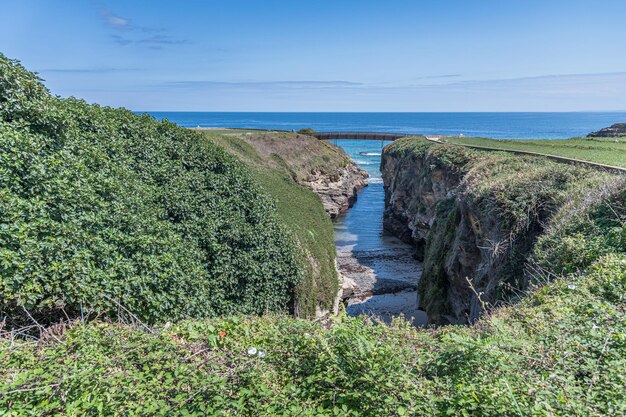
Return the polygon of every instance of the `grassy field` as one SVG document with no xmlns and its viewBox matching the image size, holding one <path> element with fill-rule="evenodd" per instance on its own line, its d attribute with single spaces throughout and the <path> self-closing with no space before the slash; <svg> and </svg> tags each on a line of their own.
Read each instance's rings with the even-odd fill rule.
<svg viewBox="0 0 626 417">
<path fill-rule="evenodd" d="M 576 138 L 561 140 L 506 140 L 472 137 L 447 137 L 443 139 L 450 143 L 481 146 L 501 149 L 532 152 L 577 159 L 609 165 L 622 167 L 626 167 L 626 137 L 618 138 Z"/>
</svg>

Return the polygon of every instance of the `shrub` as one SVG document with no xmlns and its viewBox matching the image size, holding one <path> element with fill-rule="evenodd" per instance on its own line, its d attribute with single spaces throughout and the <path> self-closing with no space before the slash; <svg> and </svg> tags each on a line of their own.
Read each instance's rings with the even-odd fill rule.
<svg viewBox="0 0 626 417">
<path fill-rule="evenodd" d="M 195 132 L 125 110 L 89 105 L 79 99 L 61 99 L 51 96 L 35 75 L 0 54 L 0 308 L 15 320 L 26 309 L 36 311 L 40 320 L 51 321 L 61 308 L 70 315 L 90 313 L 115 315 L 123 306 L 149 322 L 189 317 L 201 317 L 236 313 L 255 314 L 286 309 L 300 275 L 295 246 L 277 220 L 273 201 L 257 186 L 244 166 Z"/>
<path fill-rule="evenodd" d="M 564 274 L 582 271 L 601 256 L 612 253 L 626 253 L 626 190 L 622 188 L 625 180 L 616 181 L 609 187 L 607 182 L 592 189 L 572 197 L 569 203 L 564 206 L 557 215 L 555 220 L 544 235 L 539 238 L 534 251 L 535 258 L 539 266 L 550 271 L 555 274 Z"/>
<path fill-rule="evenodd" d="M 310 128 L 306 127 L 308 128 L 302 128 L 297 132 L 304 135 L 312 135 L 316 133 L 316 132 L 314 129 Z"/>
</svg>

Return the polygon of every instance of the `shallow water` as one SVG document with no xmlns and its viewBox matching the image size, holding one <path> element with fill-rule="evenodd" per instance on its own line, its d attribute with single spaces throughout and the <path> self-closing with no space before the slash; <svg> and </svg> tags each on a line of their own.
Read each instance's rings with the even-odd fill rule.
<svg viewBox="0 0 626 417">
<path fill-rule="evenodd" d="M 377 141 L 355 140 L 338 140 L 332 142 L 340 146 L 363 168 L 367 170 L 370 175 L 369 185 L 360 192 L 356 203 L 346 214 L 338 218 L 334 223 L 338 267 L 342 274 L 355 281 L 359 288 L 359 295 L 348 301 L 347 312 L 351 315 L 367 314 L 388 322 L 394 317 L 404 314 L 406 318 L 412 318 L 416 325 L 426 324 L 426 317 L 424 312 L 417 310 L 417 298 L 416 289 L 422 265 L 413 258 L 414 248 L 383 231 L 384 189 L 380 171 L 380 162 L 382 146 L 388 144 Z"/>
</svg>

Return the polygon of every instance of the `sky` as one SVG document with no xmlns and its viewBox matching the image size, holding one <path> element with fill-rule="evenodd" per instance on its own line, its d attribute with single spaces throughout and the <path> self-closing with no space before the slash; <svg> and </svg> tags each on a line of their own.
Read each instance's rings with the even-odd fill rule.
<svg viewBox="0 0 626 417">
<path fill-rule="evenodd" d="M 181 1 L 0 0 L 0 52 L 38 73 L 53 93 L 116 107 L 123 106 L 138 111 L 572 111 L 626 111 L 626 25 L 622 24 L 626 11 L 626 0 L 355 0 L 265 1 L 261 0 Z"/>
</svg>

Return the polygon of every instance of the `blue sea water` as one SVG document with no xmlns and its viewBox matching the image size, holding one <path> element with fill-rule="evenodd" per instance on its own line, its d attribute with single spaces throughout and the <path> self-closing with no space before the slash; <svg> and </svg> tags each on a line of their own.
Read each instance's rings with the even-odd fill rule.
<svg viewBox="0 0 626 417">
<path fill-rule="evenodd" d="M 384 210 L 384 190 L 380 170 L 380 166 L 382 145 L 380 141 L 356 140 L 338 140 L 333 142 L 344 149 L 353 160 L 369 173 L 370 177 L 368 187 L 361 190 L 354 206 L 344 215 L 335 221 L 335 239 L 338 250 L 353 250 L 357 251 L 386 249 L 391 245 L 397 246 L 398 242 L 383 235 L 382 215 Z M 391 142 L 384 142 L 385 145 Z"/>
<path fill-rule="evenodd" d="M 186 127 L 235 127 L 288 130 L 298 130 L 304 127 L 310 127 L 318 131 L 364 131 L 427 134 L 458 135 L 500 138 L 539 139 L 559 139 L 580 136 L 618 122 L 626 122 L 626 112 L 584 112 L 562 113 L 274 113 L 218 112 L 148 112 L 159 119 L 165 118 Z"/>
</svg>

